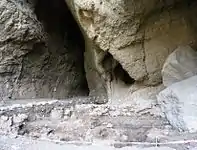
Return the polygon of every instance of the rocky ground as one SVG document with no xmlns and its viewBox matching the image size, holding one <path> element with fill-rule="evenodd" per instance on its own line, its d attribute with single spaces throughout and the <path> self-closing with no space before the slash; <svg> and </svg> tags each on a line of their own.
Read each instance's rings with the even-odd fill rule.
<svg viewBox="0 0 197 150">
<path fill-rule="evenodd" d="M 112 149 L 118 148 L 127 149 L 165 149 L 190 150 L 197 149 L 196 139 L 197 135 L 197 85 L 197 39 L 197 8 L 197 2 L 193 0 L 145 0 L 108 0 L 104 1 L 93 0 L 0 0 L 0 135 L 0 150 L 31 149 Z"/>
<path fill-rule="evenodd" d="M 19 138 L 15 139 L 4 136 L 1 136 L 0 139 L 0 144 L 1 150 L 50 150 L 48 149 L 55 150 L 93 150 L 100 150 L 98 149 L 107 150 L 112 150 L 116 149 L 110 146 L 104 145 L 95 144 L 97 145 L 81 145 L 63 144 L 58 144 L 53 142 L 43 141 L 38 141 L 30 139 L 23 138 Z M 167 147 L 151 148 L 146 148 L 138 147 L 132 146 L 134 147 L 126 147 L 119 149 L 122 150 L 160 150 L 174 150 L 172 149 Z"/>
<path fill-rule="evenodd" d="M 1 150 L 12 150 L 19 149 L 17 150 L 29 149 L 28 146 L 33 145 L 31 148 L 36 150 L 41 149 L 48 149 L 47 146 L 53 146 L 56 150 L 67 149 L 83 149 L 83 146 L 78 147 L 74 145 L 86 145 L 85 149 L 99 149 L 97 148 L 108 149 L 118 148 L 131 149 L 136 149 L 136 146 L 143 148 L 149 148 L 159 146 L 159 150 L 162 146 L 167 146 L 168 148 L 181 150 L 190 149 L 197 147 L 197 144 L 191 142 L 186 144 L 180 143 L 179 144 L 173 143 L 167 143 L 170 142 L 183 140 L 194 140 L 197 136 L 195 133 L 191 134 L 185 133 L 181 134 L 170 126 L 163 116 L 160 116 L 155 113 L 156 108 L 145 109 L 135 113 L 131 105 L 121 105 L 117 106 L 113 105 L 105 105 L 83 104 L 83 101 L 87 101 L 87 98 L 82 97 L 80 98 L 73 98 L 66 101 L 52 100 L 41 99 L 28 101 L 29 100 L 11 101 L 2 102 L 0 106 L 0 134 L 1 132 L 0 140 Z M 155 144 L 155 142 L 162 143 L 160 144 Z M 43 139 L 43 142 L 38 142 Z"/>
</svg>

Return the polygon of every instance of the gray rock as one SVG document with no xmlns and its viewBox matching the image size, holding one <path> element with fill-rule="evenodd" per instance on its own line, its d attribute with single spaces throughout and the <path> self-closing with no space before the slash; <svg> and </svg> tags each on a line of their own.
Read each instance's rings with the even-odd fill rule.
<svg viewBox="0 0 197 150">
<path fill-rule="evenodd" d="M 165 63 L 163 67 L 162 72 L 163 83 L 165 86 L 169 86 L 175 83 L 193 76 L 196 75 L 197 75 L 197 52 L 193 50 L 190 46 L 181 46 L 183 47 L 179 47 L 171 54 L 170 54 Z"/>
<path fill-rule="evenodd" d="M 133 108 L 135 113 L 145 113 L 149 112 L 155 115 L 163 116 L 162 115 L 160 111 L 158 114 L 156 106 L 157 103 L 156 100 L 157 99 L 156 96 L 158 93 L 164 89 L 163 85 L 159 85 L 161 86 L 149 87 L 143 88 L 132 93 L 132 95 L 127 97 L 130 99 L 130 104 L 131 104 Z"/>
<path fill-rule="evenodd" d="M 196 95 L 197 87 L 197 76 L 194 76 L 190 78 L 174 84 L 170 86 L 158 94 L 157 98 L 159 103 L 162 110 L 165 114 L 171 125 L 172 125 L 179 130 L 182 131 L 196 132 L 197 130 L 197 93 Z"/>
<path fill-rule="evenodd" d="M 35 98 L 64 98 L 73 95 L 87 95 L 87 87 L 83 64 L 83 46 L 78 43 L 80 39 L 72 41 L 65 36 L 68 35 L 70 39 L 70 28 L 64 23 L 65 21 L 61 19 L 57 19 L 56 16 L 66 15 L 65 19 L 69 17 L 66 13 L 68 8 L 63 5 L 58 5 L 58 9 L 48 3 L 42 7 L 41 1 L 34 0 L 29 3 L 27 0 L 1 0 L 0 3 L 0 74 L 0 99 L 8 99 Z M 48 11 L 48 7 L 50 11 L 57 14 L 50 17 L 51 22 L 47 22 Z M 51 28 L 50 33 L 46 28 L 46 23 L 48 23 L 47 27 Z M 80 30 L 75 32 L 80 36 Z M 64 26 L 66 27 L 62 30 L 60 26 Z M 41 10 L 37 10 L 40 8 L 41 6 Z M 68 20 L 72 22 L 71 19 Z"/>
<path fill-rule="evenodd" d="M 0 144 L 1 150 L 50 150 L 48 149 L 57 150 L 97 150 L 101 149 L 104 150 L 117 150 L 117 149 L 113 147 L 98 141 L 97 142 L 96 144 L 88 145 L 85 143 L 79 143 L 79 145 L 69 144 L 63 144 L 47 141 L 40 141 L 27 138 L 18 138 L 16 139 L 4 136 L 0 136 Z M 120 149 L 123 150 L 175 150 L 175 149 L 167 147 L 153 147 L 147 148 L 141 147 L 134 146 L 130 147 L 125 147 Z"/>
<path fill-rule="evenodd" d="M 61 109 L 53 109 L 51 112 L 51 119 L 57 120 L 62 118 L 63 116 L 63 112 L 64 114 L 63 109 L 59 108 Z"/>
<path fill-rule="evenodd" d="M 141 0 L 113 0 L 102 2 L 98 2 L 98 0 L 84 0 L 82 1 L 78 0 L 72 1 L 66 0 L 67 3 L 81 28 L 84 33 L 84 38 L 86 42 L 85 64 L 86 74 L 91 95 L 98 93 L 98 95 L 107 91 L 108 98 L 117 94 L 121 102 L 125 94 L 121 93 L 122 89 L 129 89 L 132 83 L 131 82 L 125 86 L 124 83 L 128 83 L 129 77 L 141 85 L 150 86 L 160 84 L 162 81 L 161 70 L 166 59 L 174 50 L 176 46 L 190 44 L 191 42 L 196 46 L 196 33 L 189 25 L 188 19 L 183 20 L 180 16 L 184 16 L 189 13 L 186 18 L 191 18 L 196 25 L 193 15 L 196 10 L 196 6 L 189 8 L 182 0 L 172 1 L 163 1 L 153 0 L 149 1 Z M 122 78 L 121 72 L 127 72 L 127 79 Z M 174 9 L 167 9 L 170 7 L 175 8 L 173 7 L 179 5 L 175 12 Z M 115 85 L 111 83 L 118 84 L 119 89 L 114 89 Z M 161 9 L 164 11 L 157 11 Z"/>
<path fill-rule="evenodd" d="M 19 124 L 23 122 L 27 119 L 28 119 L 28 115 L 24 114 L 17 114 L 19 115 L 14 115 L 13 117 L 13 121 L 14 125 L 15 123 Z"/>
</svg>

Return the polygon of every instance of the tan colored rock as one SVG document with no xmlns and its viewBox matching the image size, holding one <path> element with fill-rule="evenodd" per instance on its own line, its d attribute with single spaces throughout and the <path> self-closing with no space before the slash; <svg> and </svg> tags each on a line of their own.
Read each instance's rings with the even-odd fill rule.
<svg viewBox="0 0 197 150">
<path fill-rule="evenodd" d="M 86 59 L 90 60 L 90 53 L 92 57 L 90 63 L 87 63 L 88 67 L 86 70 L 87 74 L 91 74 L 93 69 L 95 75 L 91 75 L 91 81 L 95 81 L 104 80 L 104 84 L 100 82 L 105 88 L 109 97 L 112 96 L 109 94 L 116 94 L 122 97 L 126 94 L 120 90 L 123 88 L 128 90 L 132 84 L 126 86 L 117 80 L 117 74 L 112 71 L 117 67 L 117 64 L 121 65 L 122 69 L 127 72 L 131 79 L 135 80 L 137 84 L 144 86 L 158 85 L 162 82 L 161 71 L 164 63 L 169 54 L 174 51 L 175 48 L 181 45 L 196 45 L 196 35 L 195 27 L 197 23 L 193 14 L 196 12 L 195 3 L 186 4 L 186 3 L 180 0 L 176 1 L 162 1 L 152 0 L 148 1 L 144 0 L 112 0 L 108 1 L 90 0 L 76 0 L 70 1 L 66 0 L 66 1 L 77 21 L 80 25 L 87 43 L 91 43 L 91 45 L 87 44 L 86 55 Z M 114 83 L 117 84 L 116 93 L 113 89 Z M 98 89 L 98 86 L 90 86 L 94 89 Z M 108 67 L 106 67 L 104 62 L 107 62 Z M 93 85 L 89 81 L 88 85 Z"/>
<path fill-rule="evenodd" d="M 68 96 L 83 95 L 99 96 L 94 103 L 105 103 L 105 96 L 113 101 L 117 100 L 121 101 L 126 99 L 128 94 L 132 95 L 134 91 L 148 87 L 160 85 L 162 81 L 161 70 L 166 59 L 179 45 L 189 45 L 196 46 L 196 26 L 197 24 L 195 16 L 196 12 L 196 4 L 194 1 L 172 0 L 159 1 L 157 0 L 111 0 L 104 1 L 98 0 L 73 0 L 57 1 L 51 0 L 46 3 L 42 0 L 29 2 L 24 0 L 17 1 L 11 0 L 2 0 L 0 3 L 0 31 L 1 35 L 0 40 L 0 92 L 2 99 L 11 98 L 64 98 Z M 81 29 L 85 42 L 85 46 L 80 34 L 79 28 Z M 85 48 L 85 72 L 83 53 Z M 68 6 L 71 11 L 73 16 L 69 13 Z M 74 16 L 76 21 L 80 27 L 75 24 Z M 86 77 L 88 82 L 87 88 Z"/>
<path fill-rule="evenodd" d="M 197 75 L 197 52 L 194 50 L 189 46 L 180 46 L 182 47 L 178 47 L 172 54 L 170 54 L 165 63 L 163 67 L 162 72 L 163 84 L 168 87 L 169 86 L 177 82 L 179 82 L 186 79 L 191 77 Z"/>
</svg>

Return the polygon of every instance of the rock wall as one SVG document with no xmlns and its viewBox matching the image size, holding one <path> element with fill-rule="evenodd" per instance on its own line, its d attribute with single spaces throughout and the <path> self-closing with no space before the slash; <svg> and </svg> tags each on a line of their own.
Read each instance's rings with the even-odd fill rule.
<svg viewBox="0 0 197 150">
<path fill-rule="evenodd" d="M 48 1 L 42 0 L 38 1 L 12 0 L 2 0 L 0 3 L 0 31 L 1 35 L 0 40 L 0 54 L 1 58 L 0 63 L 0 87 L 1 99 L 44 98 L 66 98 L 67 96 L 80 95 L 88 95 L 89 90 L 88 90 L 86 78 L 85 78 L 83 54 L 85 49 L 83 38 L 78 27 L 68 9 L 64 1 L 59 0 L 55 1 L 50 0 Z"/>
<path fill-rule="evenodd" d="M 162 83 L 161 70 L 168 55 L 178 46 L 187 44 L 196 47 L 196 28 L 197 22 L 196 17 L 196 2 L 193 0 L 187 1 L 183 0 L 169 1 L 162 1 L 152 0 L 148 1 L 144 0 L 112 0 L 108 1 L 88 0 L 83 1 L 79 0 L 74 0 L 72 1 L 66 0 L 74 15 L 83 30 L 86 41 L 91 41 L 92 44 L 87 49 L 92 55 L 93 59 L 86 69 L 87 74 L 93 70 L 99 75 L 95 76 L 91 76 L 92 80 L 100 80 L 97 78 L 101 78 L 105 80 L 104 86 L 106 87 L 109 98 L 118 100 L 125 99 L 123 96 L 128 97 L 132 96 L 132 91 L 148 86 L 156 86 Z M 121 72 L 125 71 L 134 82 L 127 84 L 114 73 L 114 71 L 117 65 L 121 66 Z M 92 89 L 97 89 L 97 85 L 96 82 Z M 108 59 L 107 66 L 105 65 L 106 59 Z M 112 56 L 109 58 L 109 54 Z"/>
<path fill-rule="evenodd" d="M 178 46 L 185 45 L 189 45 L 193 48 L 197 47 L 196 43 L 197 29 L 196 7 L 197 3 L 193 0 L 167 0 L 163 1 L 153 0 L 110 0 L 106 1 L 94 0 L 47 0 L 2 0 L 0 3 L 0 31 L 1 35 L 0 40 L 0 91 L 2 99 L 41 98 L 65 98 L 69 96 L 86 95 L 99 96 L 98 103 L 105 103 L 104 98 L 108 97 L 110 102 L 115 102 L 132 101 L 133 93 L 140 89 L 144 89 L 148 87 L 152 89 L 160 89 L 162 83 L 161 70 L 166 59 Z"/>
</svg>

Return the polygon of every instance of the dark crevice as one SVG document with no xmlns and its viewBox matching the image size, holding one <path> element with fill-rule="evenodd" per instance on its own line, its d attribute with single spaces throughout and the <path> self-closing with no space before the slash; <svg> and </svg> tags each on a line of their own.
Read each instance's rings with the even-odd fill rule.
<svg viewBox="0 0 197 150">
<path fill-rule="evenodd" d="M 111 80 L 121 81 L 126 85 L 130 85 L 134 84 L 135 80 L 129 76 L 129 74 L 124 70 L 122 66 L 118 61 L 114 59 L 112 55 L 108 52 L 107 52 L 104 57 L 102 61 L 102 67 L 104 68 L 106 75 L 109 79 L 109 80 L 113 81 Z"/>
<path fill-rule="evenodd" d="M 134 84 L 135 80 L 129 76 L 129 74 L 124 70 L 120 64 L 119 62 L 118 64 L 114 69 L 113 71 L 116 77 L 117 78 L 122 81 L 127 85 L 131 85 Z"/>
<path fill-rule="evenodd" d="M 73 91 L 76 89 L 81 89 L 80 95 L 88 95 L 89 91 L 84 68 L 84 60 L 85 42 L 79 27 L 67 6 L 64 0 L 37 0 L 35 7 L 35 13 L 37 16 L 37 18 L 43 25 L 46 33 L 48 33 L 48 40 L 46 43 L 48 50 L 49 55 L 45 58 L 48 63 L 48 68 L 53 68 L 54 66 L 58 68 L 52 72 L 56 73 L 58 69 L 62 72 L 66 69 L 72 73 L 68 76 L 79 76 L 80 84 L 73 86 Z M 70 92 L 67 96 L 73 96 L 77 94 L 75 92 Z M 66 65 L 71 68 L 65 67 Z M 52 74 L 51 72 L 47 74 Z M 38 51 L 37 49 L 34 51 Z M 66 76 L 65 79 L 66 81 Z M 77 83 L 72 83 L 75 84 Z"/>
</svg>

